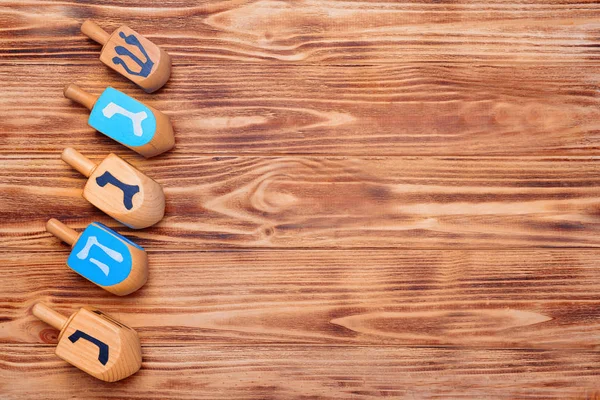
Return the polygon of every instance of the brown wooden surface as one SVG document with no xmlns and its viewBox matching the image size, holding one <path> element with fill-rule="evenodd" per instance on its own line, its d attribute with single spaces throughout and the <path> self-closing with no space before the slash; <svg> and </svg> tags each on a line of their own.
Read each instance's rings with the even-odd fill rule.
<svg viewBox="0 0 600 400">
<path fill-rule="evenodd" d="M 600 311 L 600 270 L 597 266 L 600 250 L 387 250 L 383 251 L 359 250 L 302 250 L 150 251 L 149 282 L 134 294 L 123 298 L 111 296 L 64 267 L 69 248 L 58 243 L 45 251 L 6 253 L 0 260 L 11 279 L 3 291 L 5 302 L 13 306 L 4 310 L 6 321 L 0 334 L 0 343 L 32 344 L 53 342 L 56 332 L 27 313 L 35 300 L 44 301 L 63 314 L 90 303 L 134 327 L 145 345 L 156 344 L 182 345 L 212 343 L 235 345 L 239 344 L 268 343 L 347 345 L 427 345 L 490 348 L 569 349 L 600 350 L 597 334 Z"/>
<path fill-rule="evenodd" d="M 600 5 L 595 1 L 501 2 L 290 1 L 267 0 L 109 2 L 0 1 L 0 269 L 0 398 L 138 398 L 142 399 L 219 398 L 525 398 L 600 399 L 600 167 L 599 81 Z M 31 306 L 42 300 L 66 315 L 90 303 L 137 329 L 145 357 L 140 373 L 117 384 L 102 383 L 67 365 L 53 354 L 57 331 L 32 317 Z M 113 151 L 163 185 L 167 199 L 166 217 L 159 225 L 142 231 L 128 231 L 80 197 L 85 180 L 59 159 L 61 150 L 71 145 L 97 162 Z M 54 216 L 78 230 L 97 220 L 127 234 L 150 251 L 149 283 L 135 294 L 120 299 L 87 282 L 64 266 L 70 248 L 44 231 L 45 221 Z M 97 95 L 109 84 L 170 115 L 176 132 L 175 150 L 148 161 L 87 127 L 87 111 L 62 96 L 63 86 L 73 81 Z M 78 32 L 84 19 L 91 18 L 110 31 L 124 23 L 165 49 L 173 58 L 173 75 L 164 88 L 149 96 L 99 62 L 99 47 Z"/>
<path fill-rule="evenodd" d="M 347 66 L 334 64 L 315 65 L 310 63 L 228 64 L 175 57 L 171 80 L 156 94 L 146 94 L 96 60 L 66 55 L 59 59 L 0 62 L 1 95 L 3 100 L 0 117 L 5 128 L 0 134 L 0 155 L 45 155 L 60 152 L 65 146 L 86 147 L 99 155 L 116 150 L 128 154 L 126 149 L 86 125 L 89 111 L 62 96 L 63 84 L 74 82 L 98 96 L 109 84 L 170 116 L 176 133 L 176 145 L 170 154 L 186 156 L 209 155 L 382 155 L 488 155 L 523 156 L 600 154 L 600 102 L 596 85 L 600 77 L 596 64 L 574 59 L 573 63 L 552 61 L 503 63 L 419 62 Z"/>
<path fill-rule="evenodd" d="M 8 378 L 3 386 L 13 399 L 29 399 L 32 393 L 43 393 L 44 398 L 161 399 L 224 399 L 353 398 L 370 399 L 383 398 L 453 398 L 462 399 L 485 398 L 507 399 L 524 398 L 563 399 L 567 398 L 599 399 L 600 393 L 589 387 L 597 387 L 600 359 L 598 352 L 580 351 L 540 351 L 525 349 L 488 350 L 383 346 L 291 346 L 271 345 L 233 346 L 207 344 L 184 347 L 154 346 L 143 349 L 145 358 L 141 371 L 118 384 L 101 382 L 76 370 L 55 357 L 50 346 L 0 346 L 3 356 L 0 366 L 3 370 L 26 371 L 28 383 Z"/>
<path fill-rule="evenodd" d="M 589 157 L 514 158 L 457 157 L 183 157 L 172 155 L 146 161 L 121 150 L 138 169 L 163 185 L 167 203 L 164 220 L 150 229 L 127 233 L 150 249 L 201 249 L 221 247 L 284 247 L 288 248 L 327 247 L 479 248 L 528 247 L 600 247 L 600 177 L 597 160 Z M 84 227 L 92 220 L 99 220 L 116 228 L 118 223 L 101 213 L 80 196 L 86 179 L 57 157 L 27 158 L 5 158 L 0 175 L 5 201 L 0 213 L 5 218 L 0 243 L 6 248 L 46 249 L 55 247 L 56 240 L 44 231 L 46 218 L 57 217 L 75 229 Z M 24 195 L 31 210 L 23 213 Z"/>
</svg>

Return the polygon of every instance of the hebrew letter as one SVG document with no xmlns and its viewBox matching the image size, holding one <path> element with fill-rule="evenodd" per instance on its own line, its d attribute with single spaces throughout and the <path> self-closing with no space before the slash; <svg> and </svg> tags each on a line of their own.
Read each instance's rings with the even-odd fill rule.
<svg viewBox="0 0 600 400">
<path fill-rule="evenodd" d="M 140 72 L 134 72 L 127 66 L 124 60 L 119 57 L 113 57 L 112 62 L 117 65 L 121 65 L 129 74 L 144 77 L 148 77 L 153 67 L 154 63 L 148 56 L 143 46 L 135 35 L 127 35 L 123 32 L 119 32 L 119 36 L 124 39 L 127 44 L 136 46 L 146 59 L 146 61 L 141 60 L 129 50 L 122 46 L 115 46 L 115 52 L 119 55 L 129 57 L 134 62 L 140 66 Z"/>
<path fill-rule="evenodd" d="M 89 252 L 93 246 L 97 246 L 102 250 L 110 257 L 114 260 L 120 263 L 124 260 L 122 254 L 99 243 L 96 236 L 90 236 L 87 241 L 85 247 L 77 253 L 77 258 L 83 260 L 88 258 Z M 99 268 L 100 268 L 105 275 L 108 276 L 110 272 L 110 268 L 105 264 L 99 261 L 94 258 L 90 258 L 90 262 L 94 264 Z"/>
<path fill-rule="evenodd" d="M 126 209 L 129 210 L 133 207 L 132 199 L 135 194 L 140 190 L 138 185 L 130 185 L 123 183 L 112 175 L 108 170 L 101 176 L 96 178 L 96 183 L 101 187 L 105 187 L 108 183 L 122 190 L 124 195 L 123 202 Z"/>
<path fill-rule="evenodd" d="M 123 115 L 127 117 L 132 121 L 133 125 L 133 129 L 134 135 L 139 137 L 143 135 L 142 121 L 147 118 L 147 112 L 143 111 L 135 113 L 131 112 L 116 104 L 111 101 L 102 111 L 103 115 L 107 118 L 112 118 L 115 114 L 119 114 Z"/>
<path fill-rule="evenodd" d="M 77 329 L 73 334 L 69 336 L 69 340 L 73 343 L 77 342 L 80 338 L 88 341 L 96 345 L 99 349 L 98 360 L 102 365 L 106 365 L 108 361 L 109 355 L 109 346 L 103 342 Z"/>
</svg>

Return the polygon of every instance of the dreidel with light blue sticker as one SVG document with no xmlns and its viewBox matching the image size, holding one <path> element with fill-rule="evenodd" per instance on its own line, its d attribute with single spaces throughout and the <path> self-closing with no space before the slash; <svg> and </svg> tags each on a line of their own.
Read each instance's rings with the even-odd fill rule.
<svg viewBox="0 0 600 400">
<path fill-rule="evenodd" d="M 80 234 L 56 219 L 50 219 L 46 224 L 46 230 L 72 247 L 71 253 L 67 260 L 68 267 L 93 283 L 114 294 L 121 296 L 127 295 L 136 291 L 146 283 L 148 275 L 148 263 L 147 254 L 143 248 L 107 227 L 97 222 L 92 223 Z"/>
<path fill-rule="evenodd" d="M 76 85 L 70 84 L 64 88 L 64 96 L 83 105 L 92 111 L 87 122 L 91 127 L 140 154 L 146 157 L 152 157 L 170 150 L 174 145 L 174 134 L 171 122 L 167 116 L 159 111 L 140 102 L 111 87 L 106 88 L 102 94 L 98 97 L 86 92 Z"/>
</svg>

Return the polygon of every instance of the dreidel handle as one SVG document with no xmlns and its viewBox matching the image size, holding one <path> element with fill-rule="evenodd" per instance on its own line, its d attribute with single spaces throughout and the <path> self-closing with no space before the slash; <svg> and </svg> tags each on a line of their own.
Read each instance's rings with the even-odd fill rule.
<svg viewBox="0 0 600 400">
<path fill-rule="evenodd" d="M 105 31 L 98 25 L 90 20 L 86 20 L 81 27 L 81 32 L 93 40 L 102 45 L 103 45 L 110 39 L 110 34 Z"/>
<path fill-rule="evenodd" d="M 46 230 L 66 243 L 72 246 L 77 240 L 79 236 L 79 233 L 69 227 L 56 219 L 52 218 L 46 222 Z"/>
<path fill-rule="evenodd" d="M 45 305 L 41 303 L 36 303 L 33 308 L 32 312 L 34 316 L 55 328 L 61 331 L 65 326 L 68 320 L 68 318 Z"/>
<path fill-rule="evenodd" d="M 91 176 L 97 165 L 79 152 L 72 148 L 65 148 L 62 153 L 61 157 L 63 161 L 70 165 L 82 174 L 87 177 Z"/>
<path fill-rule="evenodd" d="M 90 110 L 92 110 L 95 104 L 98 99 L 98 96 L 95 96 L 85 91 L 78 86 L 71 83 L 64 87 L 63 93 L 65 97 L 70 99 L 84 106 Z"/>
</svg>

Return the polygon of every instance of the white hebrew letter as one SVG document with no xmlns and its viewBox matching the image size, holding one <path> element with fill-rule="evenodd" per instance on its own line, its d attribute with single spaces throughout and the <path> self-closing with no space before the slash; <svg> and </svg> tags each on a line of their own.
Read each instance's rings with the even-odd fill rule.
<svg viewBox="0 0 600 400">
<path fill-rule="evenodd" d="M 89 252 L 93 246 L 97 246 L 107 254 L 111 258 L 116 261 L 120 263 L 124 260 L 122 254 L 99 243 L 96 236 L 90 236 L 87 241 L 85 247 L 77 254 L 77 258 L 83 260 L 88 258 Z M 91 257 L 89 261 L 99 267 L 107 277 L 110 271 L 109 267 L 105 264 Z"/>
<path fill-rule="evenodd" d="M 119 114 L 123 115 L 127 117 L 132 121 L 133 125 L 133 129 L 134 135 L 140 137 L 143 133 L 142 125 L 142 121 L 147 118 L 147 112 L 143 111 L 137 113 L 133 113 L 114 103 L 110 102 L 102 111 L 103 115 L 107 118 L 112 118 L 115 114 Z"/>
<path fill-rule="evenodd" d="M 110 272 L 110 268 L 105 264 L 99 261 L 94 258 L 90 258 L 90 262 L 97 266 L 105 275 L 106 276 L 108 276 Z"/>
</svg>

